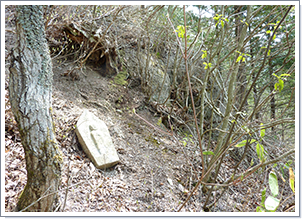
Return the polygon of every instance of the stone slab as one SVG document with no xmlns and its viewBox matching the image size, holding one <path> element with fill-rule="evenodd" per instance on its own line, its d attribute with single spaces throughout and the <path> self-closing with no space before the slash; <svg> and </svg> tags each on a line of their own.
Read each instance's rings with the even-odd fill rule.
<svg viewBox="0 0 303 220">
<path fill-rule="evenodd" d="M 116 150 L 113 143 L 106 124 L 92 113 L 87 110 L 84 110 L 77 123 L 76 128 L 76 133 L 79 141 L 83 149 L 86 154 L 92 161 L 96 168 L 101 169 L 108 168 L 115 165 L 119 162 L 119 158 Z"/>
</svg>

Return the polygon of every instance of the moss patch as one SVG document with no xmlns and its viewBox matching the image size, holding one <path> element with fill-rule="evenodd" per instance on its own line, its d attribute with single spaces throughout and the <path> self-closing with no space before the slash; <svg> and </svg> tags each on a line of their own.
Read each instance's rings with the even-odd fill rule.
<svg viewBox="0 0 303 220">
<path fill-rule="evenodd" d="M 159 147 L 160 146 L 160 142 L 159 142 L 151 135 L 147 136 L 149 137 L 145 137 L 145 141 L 152 143 L 154 146 Z"/>
<path fill-rule="evenodd" d="M 125 70 L 123 71 L 122 71 L 115 76 L 114 79 L 114 83 L 120 85 L 124 86 L 128 84 L 128 82 L 126 80 L 128 76 L 128 72 Z"/>
</svg>

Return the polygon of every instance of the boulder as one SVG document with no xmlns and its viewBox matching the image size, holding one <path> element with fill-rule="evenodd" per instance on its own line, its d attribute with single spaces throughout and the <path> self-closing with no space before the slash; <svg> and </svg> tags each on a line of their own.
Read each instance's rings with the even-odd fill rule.
<svg viewBox="0 0 303 220">
<path fill-rule="evenodd" d="M 101 169 L 107 168 L 113 166 L 119 162 L 119 158 L 116 150 L 113 143 L 106 124 L 92 113 L 87 110 L 84 110 L 77 123 L 76 128 L 76 133 L 79 141 L 83 149 L 86 154 L 92 161 L 96 168 Z"/>
</svg>

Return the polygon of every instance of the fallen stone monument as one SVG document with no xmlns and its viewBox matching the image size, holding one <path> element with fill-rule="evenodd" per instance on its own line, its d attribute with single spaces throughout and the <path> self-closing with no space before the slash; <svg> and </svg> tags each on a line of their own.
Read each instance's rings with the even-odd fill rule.
<svg viewBox="0 0 303 220">
<path fill-rule="evenodd" d="M 96 168 L 101 169 L 108 168 L 115 165 L 119 162 L 119 158 L 106 125 L 103 121 L 98 118 L 92 113 L 87 110 L 84 110 L 77 123 L 76 128 L 76 133 L 79 141 L 83 149 L 86 154 L 92 161 Z"/>
</svg>

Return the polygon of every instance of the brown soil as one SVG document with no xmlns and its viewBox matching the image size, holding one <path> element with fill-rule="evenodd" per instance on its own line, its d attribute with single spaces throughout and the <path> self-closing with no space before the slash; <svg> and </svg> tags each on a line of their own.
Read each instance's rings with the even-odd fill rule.
<svg viewBox="0 0 303 220">
<path fill-rule="evenodd" d="M 112 79 L 103 77 L 98 71 L 88 69 L 78 73 L 79 80 L 73 80 L 73 77 L 62 74 L 71 68 L 74 64 L 60 64 L 57 68 L 54 63 L 53 108 L 57 139 L 60 145 L 64 158 L 62 174 L 62 188 L 59 192 L 61 200 L 61 206 L 63 206 L 66 193 L 65 187 L 69 186 L 64 212 L 65 211 L 174 211 L 185 198 L 184 187 L 180 184 L 185 184 L 192 175 L 189 169 L 181 147 L 172 136 L 161 134 L 132 113 L 133 106 L 137 109 L 136 113 L 151 123 L 155 125 L 158 121 L 144 101 L 144 96 L 138 87 L 132 89 L 114 84 Z M 120 158 L 120 163 L 111 169 L 103 170 L 96 169 L 82 150 L 74 131 L 74 127 L 84 108 L 92 112 L 107 124 Z M 6 177 L 7 183 L 6 211 L 12 211 L 16 204 L 18 196 L 26 182 L 26 172 L 23 153 L 18 132 L 14 129 L 15 143 L 12 136 L 7 135 L 6 154 L 7 173 Z M 8 117 L 12 118 L 7 95 Z M 194 211 L 201 211 L 199 206 L 190 208 Z M 15 193 L 11 193 L 10 189 L 14 189 Z M 198 201 L 198 197 L 192 199 Z"/>
<path fill-rule="evenodd" d="M 95 211 L 118 212 L 122 211 L 139 212 L 167 212 L 176 211 L 185 200 L 189 191 L 193 188 L 197 180 L 190 164 L 194 164 L 195 170 L 200 170 L 198 158 L 198 148 L 189 141 L 184 149 L 182 142 L 183 135 L 175 134 L 175 137 L 160 132 L 144 121 L 145 120 L 156 126 L 158 119 L 155 115 L 153 109 L 144 101 L 145 97 L 139 86 L 132 88 L 115 84 L 112 78 L 102 77 L 100 71 L 88 67 L 82 72 L 77 72 L 77 81 L 74 76 L 64 74 L 73 67 L 74 63 L 56 65 L 54 62 L 53 103 L 53 111 L 56 128 L 56 136 L 62 151 L 64 159 L 62 174 L 62 185 L 59 193 L 61 206 L 57 211 L 72 212 L 86 212 Z M 121 161 L 115 166 L 106 170 L 97 170 L 82 150 L 74 131 L 77 120 L 82 113 L 84 109 L 88 109 L 105 122 L 109 129 L 113 141 Z M 7 89 L 6 92 L 6 126 L 13 128 L 6 131 L 6 211 L 13 211 L 16 205 L 17 200 L 26 183 L 26 172 L 23 151 L 16 125 L 10 109 Z M 185 207 L 183 211 L 202 211 L 201 203 L 205 200 L 206 194 L 199 189 Z M 237 204 L 232 195 L 235 191 L 231 189 L 230 196 L 225 193 L 228 198 L 229 202 L 220 200 L 215 210 L 220 211 L 232 211 Z M 136 108 L 136 114 L 145 119 L 144 120 L 133 114 L 132 108 Z M 226 166 L 231 166 L 230 162 L 226 161 Z M 242 197 L 237 195 L 237 200 Z M 244 201 L 244 196 L 240 201 Z"/>
</svg>

